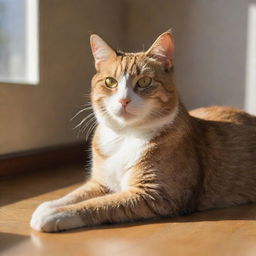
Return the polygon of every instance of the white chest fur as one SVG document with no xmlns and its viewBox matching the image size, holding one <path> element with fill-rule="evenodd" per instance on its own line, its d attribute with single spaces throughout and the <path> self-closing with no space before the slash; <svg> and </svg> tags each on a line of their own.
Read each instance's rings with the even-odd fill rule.
<svg viewBox="0 0 256 256">
<path fill-rule="evenodd" d="M 109 157 L 104 161 L 103 166 L 103 181 L 111 190 L 116 191 L 126 190 L 129 185 L 129 179 L 131 176 L 131 169 L 138 161 L 147 148 L 148 143 L 152 137 L 149 135 L 137 135 L 130 133 L 120 134 L 115 132 L 107 127 L 100 127 L 100 147 L 103 153 Z"/>
</svg>

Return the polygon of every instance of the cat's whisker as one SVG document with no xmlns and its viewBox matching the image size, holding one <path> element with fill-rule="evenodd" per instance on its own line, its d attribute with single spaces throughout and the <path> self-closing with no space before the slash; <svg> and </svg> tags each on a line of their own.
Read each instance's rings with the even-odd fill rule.
<svg viewBox="0 0 256 256">
<path fill-rule="evenodd" d="M 97 125 L 97 122 L 96 122 L 92 123 L 92 124 L 88 130 L 86 134 L 86 140 L 87 142 L 91 134 L 95 129 Z"/>
<path fill-rule="evenodd" d="M 93 103 L 89 102 L 87 103 L 81 106 L 85 107 L 88 106 L 92 106 L 92 104 Z"/>
<path fill-rule="evenodd" d="M 81 132 L 83 133 L 90 125 L 91 123 L 95 122 L 96 118 L 94 116 L 88 120 L 84 126 L 84 127 L 81 128 Z"/>
<path fill-rule="evenodd" d="M 91 130 L 93 130 L 93 127 L 98 124 L 97 121 L 98 120 L 94 117 L 90 119 L 87 123 L 83 130 L 83 132 L 86 131 L 85 138 L 86 136 L 86 139 L 87 141 L 90 134 Z"/>
<path fill-rule="evenodd" d="M 70 120 L 71 121 L 74 119 L 80 114 L 85 111 L 91 110 L 93 108 L 91 107 L 87 107 L 85 108 L 84 108 L 77 112 Z"/>
<path fill-rule="evenodd" d="M 85 117 L 80 123 L 73 128 L 73 130 L 79 127 L 91 117 L 95 114 L 93 113 L 91 113 Z"/>
</svg>

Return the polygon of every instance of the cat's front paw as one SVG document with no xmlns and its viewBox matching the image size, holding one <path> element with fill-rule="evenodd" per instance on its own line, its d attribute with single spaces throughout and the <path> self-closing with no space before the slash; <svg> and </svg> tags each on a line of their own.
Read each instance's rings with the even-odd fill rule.
<svg viewBox="0 0 256 256">
<path fill-rule="evenodd" d="M 54 217 L 56 214 L 55 209 L 53 208 L 48 207 L 47 202 L 42 204 L 35 210 L 35 211 L 32 216 L 30 223 L 30 226 L 35 230 L 43 232 L 54 232 L 56 229 L 55 225 L 56 221 Z"/>
<path fill-rule="evenodd" d="M 60 210 L 56 208 L 51 207 L 46 203 L 41 204 L 35 211 L 32 216 L 31 220 L 30 225 L 33 229 L 42 232 L 56 232 L 73 228 L 81 227 L 85 224 L 84 223 L 81 218 L 77 215 L 64 210 Z"/>
<path fill-rule="evenodd" d="M 54 204 L 52 203 L 55 201 L 46 201 L 42 203 L 36 208 L 36 209 L 33 214 L 34 215 L 39 215 L 39 214 L 48 210 L 54 208 Z"/>
</svg>

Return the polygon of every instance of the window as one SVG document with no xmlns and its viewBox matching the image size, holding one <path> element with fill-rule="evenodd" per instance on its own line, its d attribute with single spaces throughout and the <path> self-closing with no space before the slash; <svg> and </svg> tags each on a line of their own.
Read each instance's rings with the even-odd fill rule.
<svg viewBox="0 0 256 256">
<path fill-rule="evenodd" d="M 245 109 L 250 113 L 255 115 L 256 113 L 256 29 L 255 31 L 256 23 L 256 4 L 250 4 L 248 9 L 248 13 L 247 44 L 247 53 L 246 74 L 246 83 L 245 104 Z"/>
<path fill-rule="evenodd" d="M 14 83 L 37 84 L 39 78 L 38 69 L 38 0 L 0 0 L 0 82 Z"/>
</svg>

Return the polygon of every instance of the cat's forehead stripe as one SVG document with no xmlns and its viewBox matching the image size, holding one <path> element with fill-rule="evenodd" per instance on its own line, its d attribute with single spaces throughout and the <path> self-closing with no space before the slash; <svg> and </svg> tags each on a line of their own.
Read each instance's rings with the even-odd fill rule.
<svg viewBox="0 0 256 256">
<path fill-rule="evenodd" d="M 120 57 L 120 61 L 116 68 L 115 72 L 115 76 L 119 76 L 123 73 L 128 73 L 132 75 L 139 75 L 140 73 L 140 69 L 137 56 L 135 55 L 127 55 L 125 56 Z"/>
<path fill-rule="evenodd" d="M 144 58 L 143 60 L 141 56 L 134 55 L 136 54 L 132 54 L 130 55 L 118 56 L 119 59 L 117 63 L 113 63 L 113 67 L 112 71 L 113 76 L 117 78 L 121 76 L 123 74 L 129 74 L 132 76 L 137 76 L 144 72 L 148 72 L 153 69 L 150 66 L 148 61 Z"/>
<path fill-rule="evenodd" d="M 133 73 L 134 69 L 134 68 L 136 65 L 136 56 L 134 56 L 129 60 L 131 61 L 127 64 L 129 65 L 128 68 L 131 73 Z"/>
<path fill-rule="evenodd" d="M 118 64 L 117 67 L 115 69 L 114 76 L 117 77 L 121 74 L 123 69 L 122 64 L 122 59 L 119 66 Z"/>
</svg>

